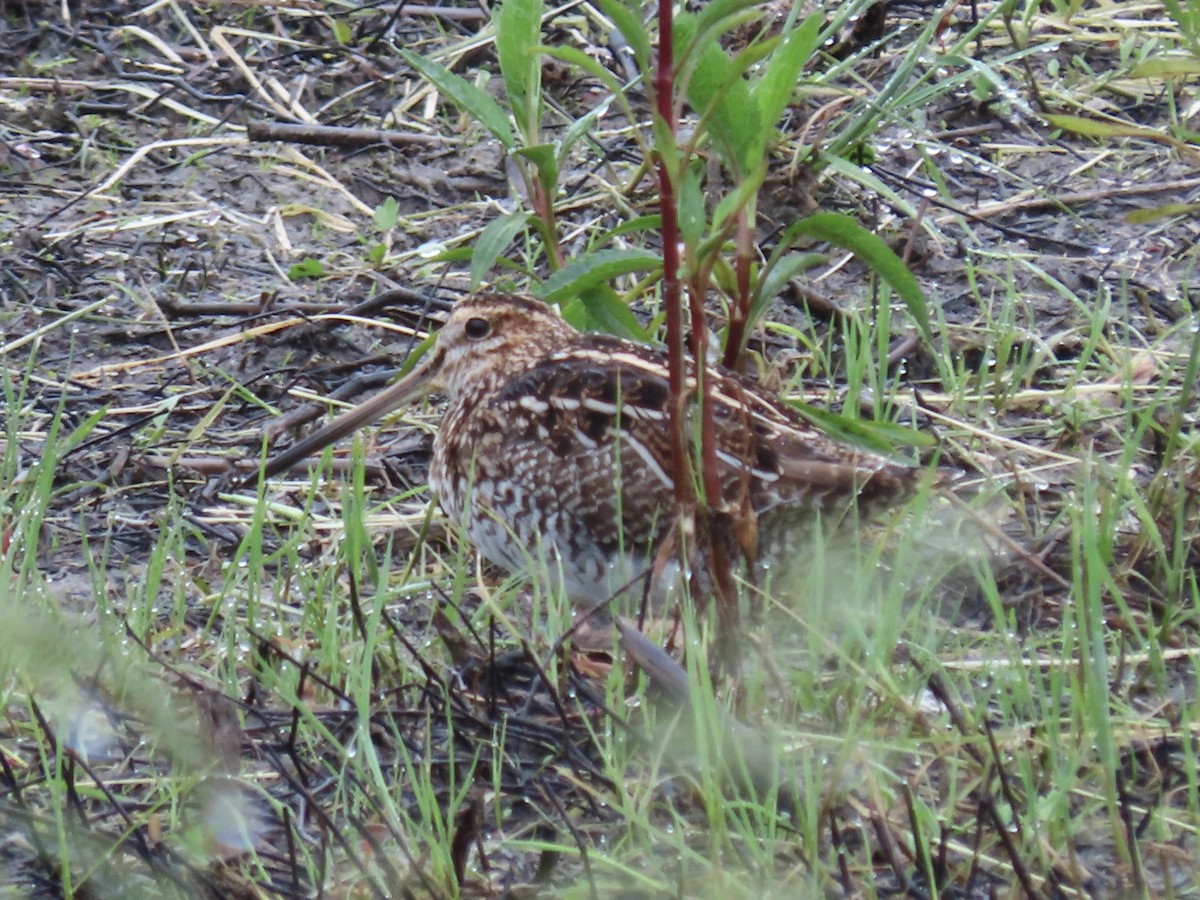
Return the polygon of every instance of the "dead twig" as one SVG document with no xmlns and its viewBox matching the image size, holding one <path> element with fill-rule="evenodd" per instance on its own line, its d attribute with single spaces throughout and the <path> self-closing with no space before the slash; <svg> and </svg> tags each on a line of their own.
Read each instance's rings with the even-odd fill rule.
<svg viewBox="0 0 1200 900">
<path fill-rule="evenodd" d="M 247 124 L 247 135 L 250 141 L 267 142 L 277 141 L 290 143 L 355 149 L 380 144 L 395 147 L 406 147 L 414 145 L 439 146 L 456 143 L 455 139 L 451 137 L 359 127 L 347 127 L 251 121 Z"/>
</svg>

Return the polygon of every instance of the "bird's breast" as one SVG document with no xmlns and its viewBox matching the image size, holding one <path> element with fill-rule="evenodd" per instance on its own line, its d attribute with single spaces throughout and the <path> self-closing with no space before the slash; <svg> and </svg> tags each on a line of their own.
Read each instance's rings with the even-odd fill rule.
<svg viewBox="0 0 1200 900">
<path fill-rule="evenodd" d="M 453 401 L 435 438 L 430 484 L 447 516 L 463 525 L 472 542 L 487 559 L 508 569 L 525 569 L 552 559 L 573 596 L 588 597 L 614 588 L 613 580 L 627 579 L 640 570 L 665 531 L 672 494 L 670 481 L 633 434 L 615 432 L 610 423 L 571 405 L 526 394 L 512 398 L 480 397 Z"/>
</svg>

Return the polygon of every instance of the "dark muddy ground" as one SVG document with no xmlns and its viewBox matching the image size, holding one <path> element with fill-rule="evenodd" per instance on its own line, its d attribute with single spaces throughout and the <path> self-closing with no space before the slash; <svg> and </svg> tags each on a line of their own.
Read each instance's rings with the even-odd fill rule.
<svg viewBox="0 0 1200 900">
<path fill-rule="evenodd" d="M 228 676 L 220 620 L 238 610 L 214 601 L 255 527 L 251 490 L 235 484 L 258 460 L 267 424 L 359 376 L 392 374 L 412 341 L 359 320 L 329 317 L 395 288 L 420 293 L 436 308 L 468 287 L 463 249 L 515 201 L 499 145 L 454 109 L 435 101 L 393 49 L 468 41 L 457 69 L 470 78 L 496 69 L 490 43 L 469 41 L 487 21 L 479 7 L 211 6 L 11 3 L 0 6 L 0 344 L 9 402 L 7 503 L 44 454 L 57 409 L 65 431 L 87 424 L 87 437 L 59 460 L 35 558 L 52 605 L 84 622 L 123 621 L 147 669 L 173 692 L 199 697 L 201 729 L 225 770 L 275 774 L 262 782 L 302 823 L 274 815 L 256 866 L 239 867 L 240 844 L 207 868 L 160 836 L 140 836 L 138 876 L 218 895 L 328 891 L 360 895 L 392 888 L 439 894 L 449 882 L 428 881 L 429 859 L 386 864 L 390 834 L 379 809 L 336 813 L 316 778 L 323 747 L 288 743 L 292 707 Z M 1185 496 L 1175 537 L 1195 561 L 1195 408 L 1185 364 L 1196 319 L 1193 284 L 1200 224 L 1194 211 L 1131 222 L 1130 214 L 1200 201 L 1200 148 L 1177 141 L 1122 137 L 1096 141 L 1049 128 L 1042 111 L 1109 116 L 1164 135 L 1174 123 L 1200 131 L 1194 82 L 1129 77 L 1129 55 L 1145 51 L 1161 8 L 1089 5 L 1075 22 L 1035 15 L 1023 59 L 998 23 L 977 46 L 978 80 L 887 117 L 863 151 L 875 192 L 828 168 L 819 174 L 790 160 L 830 95 L 801 93 L 788 115 L 762 207 L 761 240 L 813 209 L 843 210 L 888 239 L 920 280 L 964 382 L 990 402 L 952 404 L 924 379 L 934 368 L 919 348 L 895 374 L 926 409 L 907 415 L 943 435 L 945 460 L 981 482 L 1004 480 L 1010 501 L 1001 523 L 1050 574 L 1012 557 L 998 579 L 1024 626 L 1049 628 L 1060 619 L 1074 565 L 1064 506 L 1081 481 L 1080 457 L 1127 469 L 1147 486 L 1158 476 L 1153 435 L 1126 457 L 1130 419 L 1116 397 L 1122 384 L 1150 394 L 1194 436 L 1173 471 Z M 529 757 L 509 760 L 504 791 L 525 805 L 504 827 L 526 835 L 553 834 L 558 819 L 581 822 L 565 841 L 586 846 L 619 819 L 597 802 L 608 782 L 589 754 L 581 714 L 560 715 L 520 653 L 503 672 Z M 0 730 L 6 796 L 0 814 L 10 875 L 35 892 L 64 891 L 61 860 L 27 835 L 43 810 L 25 679 Z M 636 170 L 622 122 L 610 113 L 563 180 L 564 251 L 581 254 L 588 236 L 623 220 L 606 191 Z M 1128 604 L 1112 620 L 1152 621 L 1165 605 L 1179 613 L 1164 704 L 1194 704 L 1194 610 L 1164 594 L 1164 577 L 1134 522 L 1109 564 Z M 459 816 L 455 860 L 487 845 L 489 866 L 467 873 L 466 893 L 518 891 L 546 877 L 559 886 L 591 873 L 505 844 L 490 810 L 500 799 L 479 792 Z M 863 267 L 837 255 L 775 304 L 771 317 L 817 335 L 871 309 Z M 283 121 L 389 129 L 410 136 L 405 144 L 326 148 L 247 138 L 246 125 Z M 889 10 L 882 49 L 861 57 L 846 84 L 882 86 L 934 6 L 912 2 Z M 385 453 L 369 453 L 368 479 L 394 492 L 423 481 L 428 428 L 406 428 Z M 776 330 L 756 336 L 776 376 L 799 368 L 816 395 L 844 396 L 840 377 Z M 102 845 L 123 827 L 112 811 L 123 807 L 139 835 L 154 831 L 150 789 L 135 802 L 92 791 L 79 831 Z M 594 106 L 599 85 L 548 63 L 545 91 L 569 119 Z M 545 36 L 612 58 L 606 38 L 575 5 L 550 22 Z M 475 683 L 457 708 L 457 738 L 431 737 L 469 754 L 472 737 L 488 740 L 486 692 Z M 883 853 L 831 882 L 903 890 L 912 866 Z M 396 622 L 416 649 L 449 632 L 425 601 L 396 610 Z M 1128 758 L 1177 767 L 1191 735 L 1146 732 Z M 1128 862 L 1105 857 L 1082 848 L 1097 893 L 1128 883 Z M 425 520 L 423 494 L 388 505 L 411 547 Z M 1012 860 L 955 883 L 965 897 L 1016 878 Z M 1158 840 L 1192 855 L 1196 821 L 1185 807 Z M 161 607 L 129 619 L 140 584 L 165 577 Z M 1178 860 L 1146 877 L 1185 890 L 1195 867 Z M 419 690 L 405 696 L 414 729 L 442 702 Z M 653 211 L 654 184 L 643 178 L 623 199 L 633 211 Z M 326 531 L 306 536 L 304 558 L 315 566 L 331 558 Z M 340 873 L 298 860 L 293 841 L 312 841 Z M 498 671 L 472 650 L 456 661 L 484 682 Z M 278 666 L 304 655 L 284 640 L 261 653 Z M 317 497 L 312 512 L 336 523 L 340 508 Z M 966 7 L 953 9 L 947 41 L 971 19 Z M 308 502 L 296 490 L 272 490 L 272 498 L 291 506 Z M 344 740 L 342 712 L 327 707 L 324 722 Z M 261 593 L 286 604 L 288 585 L 270 584 Z M 125 741 L 137 733 L 136 715 L 115 725 Z M 305 638 L 319 644 L 320 624 L 306 619 Z M 873 824 L 905 830 L 889 812 Z M 178 528 L 179 539 L 164 550 L 163 530 Z M 394 225 L 375 213 L 394 200 Z M 169 607 L 179 597 L 186 608 L 176 624 Z M 280 547 L 278 522 L 264 545 Z M 91 670 L 72 677 L 95 686 Z"/>
</svg>

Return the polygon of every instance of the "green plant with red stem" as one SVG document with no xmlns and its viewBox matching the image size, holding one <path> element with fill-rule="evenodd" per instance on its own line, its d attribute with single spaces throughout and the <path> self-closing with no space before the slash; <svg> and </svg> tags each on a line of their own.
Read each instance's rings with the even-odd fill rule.
<svg viewBox="0 0 1200 900">
<path fill-rule="evenodd" d="M 792 252 L 800 239 L 817 239 L 852 251 L 901 297 L 927 344 L 932 338 L 924 299 L 912 275 L 885 243 L 845 214 L 819 213 L 794 222 L 765 254 L 756 241 L 757 204 L 780 119 L 819 48 L 843 19 L 825 22 L 815 15 L 801 20 L 794 9 L 775 34 L 758 34 L 732 55 L 721 44 L 726 34 L 758 23 L 761 10 L 746 0 L 714 0 L 697 13 L 677 13 L 669 2 L 658 5 L 655 35 L 646 27 L 636 6 L 623 0 L 596 0 L 596 6 L 631 47 L 640 82 L 649 90 L 654 123 L 647 137 L 624 84 L 608 69 L 576 47 L 541 45 L 542 0 L 504 0 L 494 19 L 496 46 L 508 109 L 464 79 L 424 57 L 401 50 L 410 63 L 500 140 L 519 174 L 520 194 L 527 207 L 489 223 L 476 243 L 471 260 L 472 283 L 477 285 L 518 234 L 530 226 L 539 237 L 549 275 L 532 290 L 559 304 L 576 324 L 643 336 L 639 325 L 611 284 L 621 275 L 650 272 L 636 287 L 643 292 L 659 283 L 670 369 L 671 411 L 670 430 L 678 508 L 708 523 L 725 516 L 740 546 L 749 546 L 752 523 L 722 502 L 711 406 L 704 384 L 707 364 L 709 296 L 723 297 L 728 316 L 721 362 L 736 368 L 750 333 L 772 295 L 813 261 L 813 254 Z M 555 210 L 559 175 L 573 148 L 610 104 L 616 104 L 631 124 L 634 138 L 654 173 L 659 215 L 630 224 L 625 234 L 645 233 L 647 247 L 596 247 L 566 262 L 559 248 Z M 584 70 L 609 90 L 606 101 L 572 124 L 557 142 L 547 142 L 542 135 L 541 59 L 548 54 Z M 875 118 L 853 120 L 830 146 L 843 146 L 869 133 Z M 887 88 L 899 91 L 911 70 L 902 66 Z M 692 110 L 687 135 L 681 139 L 678 124 L 686 106 Z M 705 173 L 722 172 L 730 187 L 717 189 Z"/>
</svg>

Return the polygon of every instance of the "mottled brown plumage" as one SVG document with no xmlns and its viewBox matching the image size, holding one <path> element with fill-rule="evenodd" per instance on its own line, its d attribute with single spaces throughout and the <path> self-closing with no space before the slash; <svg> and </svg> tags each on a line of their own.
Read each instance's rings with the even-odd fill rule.
<svg viewBox="0 0 1200 900">
<path fill-rule="evenodd" d="M 462 523 L 483 557 L 509 570 L 548 565 L 574 600 L 603 600 L 646 570 L 671 528 L 674 499 L 668 428 L 668 376 L 662 352 L 613 337 L 579 333 L 541 301 L 512 295 L 481 295 L 458 302 L 425 360 L 406 378 L 269 461 L 265 475 L 274 474 L 434 386 L 449 396 L 449 407 L 435 437 L 430 484 L 447 516 Z M 706 373 L 712 391 L 723 501 L 732 507 L 746 501 L 758 518 L 759 548 L 767 558 L 789 552 L 792 535 L 805 533 L 816 512 L 839 514 L 855 502 L 884 505 L 909 495 L 920 471 L 837 442 L 744 377 L 716 367 Z"/>
</svg>

